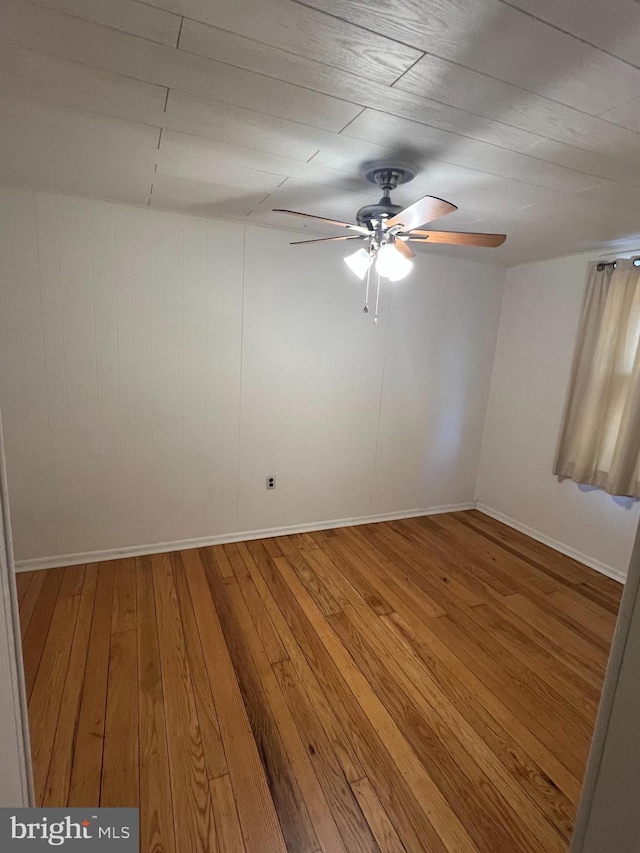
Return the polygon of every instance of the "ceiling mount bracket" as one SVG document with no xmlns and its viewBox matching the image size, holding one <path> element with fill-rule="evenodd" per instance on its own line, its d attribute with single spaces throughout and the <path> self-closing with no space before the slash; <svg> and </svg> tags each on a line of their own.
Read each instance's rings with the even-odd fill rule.
<svg viewBox="0 0 640 853">
<path fill-rule="evenodd" d="M 399 185 L 413 180 L 416 174 L 416 169 L 409 164 L 397 161 L 385 161 L 382 160 L 365 163 L 361 170 L 362 177 L 367 181 L 380 187 L 386 196 Z"/>
</svg>

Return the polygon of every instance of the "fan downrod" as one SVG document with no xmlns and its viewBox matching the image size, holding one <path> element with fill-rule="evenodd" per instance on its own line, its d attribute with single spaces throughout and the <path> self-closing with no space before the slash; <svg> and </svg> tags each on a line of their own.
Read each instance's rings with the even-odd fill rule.
<svg viewBox="0 0 640 853">
<path fill-rule="evenodd" d="M 389 161 L 374 161 L 364 165 L 361 171 L 362 177 L 367 181 L 380 187 L 383 194 L 378 203 L 364 206 L 357 212 L 356 219 L 358 224 L 365 225 L 372 231 L 376 231 L 380 224 L 401 211 L 403 206 L 393 204 L 389 195 L 398 185 L 412 181 L 416 174 L 416 170 L 408 164 Z"/>
</svg>

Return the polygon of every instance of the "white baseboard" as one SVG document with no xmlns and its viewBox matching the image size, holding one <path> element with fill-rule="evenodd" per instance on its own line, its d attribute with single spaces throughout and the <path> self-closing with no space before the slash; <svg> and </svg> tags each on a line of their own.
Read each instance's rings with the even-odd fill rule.
<svg viewBox="0 0 640 853">
<path fill-rule="evenodd" d="M 341 519 L 269 529 L 238 532 L 172 542 L 163 542 L 97 551 L 74 553 L 52 557 L 45 557 L 15 561 L 16 572 L 29 571 L 75 565 L 202 547 L 307 532 L 429 515 L 474 509 L 475 502 L 463 503 L 394 512 L 380 515 Z"/>
<path fill-rule="evenodd" d="M 544 534 L 481 503 L 476 503 L 476 509 L 481 512 L 556 550 L 593 569 L 623 584 L 625 583 L 626 576 L 623 572 L 597 560 L 567 545 Z"/>
</svg>

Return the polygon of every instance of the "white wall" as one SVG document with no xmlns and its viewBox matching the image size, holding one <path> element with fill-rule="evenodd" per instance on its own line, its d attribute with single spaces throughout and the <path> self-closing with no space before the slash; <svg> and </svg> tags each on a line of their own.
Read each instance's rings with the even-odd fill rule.
<svg viewBox="0 0 640 853">
<path fill-rule="evenodd" d="M 379 326 L 362 313 L 362 288 L 343 264 L 344 244 L 292 248 L 285 232 L 99 202 L 20 190 L 0 190 L 0 401 L 3 411 L 16 558 L 40 563 L 95 552 L 225 536 L 250 531 L 423 510 L 473 501 L 504 277 L 502 268 L 422 253 L 413 274 L 404 282 L 383 288 Z M 277 490 L 266 492 L 266 475 L 277 475 Z"/>
<path fill-rule="evenodd" d="M 563 411 L 577 328 L 585 286 L 588 261 L 593 257 L 584 254 L 513 267 L 508 270 L 491 387 L 477 493 L 479 508 L 486 508 L 592 565 L 621 578 L 626 574 L 640 513 L 640 504 L 613 498 L 600 490 L 585 491 L 571 481 L 560 482 L 551 474 Z"/>
</svg>

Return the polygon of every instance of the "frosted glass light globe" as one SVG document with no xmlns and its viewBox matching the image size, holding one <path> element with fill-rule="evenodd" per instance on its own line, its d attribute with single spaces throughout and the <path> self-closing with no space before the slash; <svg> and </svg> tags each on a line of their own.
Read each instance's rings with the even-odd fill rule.
<svg viewBox="0 0 640 853">
<path fill-rule="evenodd" d="M 397 281 L 402 279 L 408 275 L 413 266 L 412 261 L 404 257 L 396 248 L 392 243 L 385 243 L 378 251 L 376 261 L 376 270 L 380 276 L 388 278 L 391 281 Z"/>
</svg>

